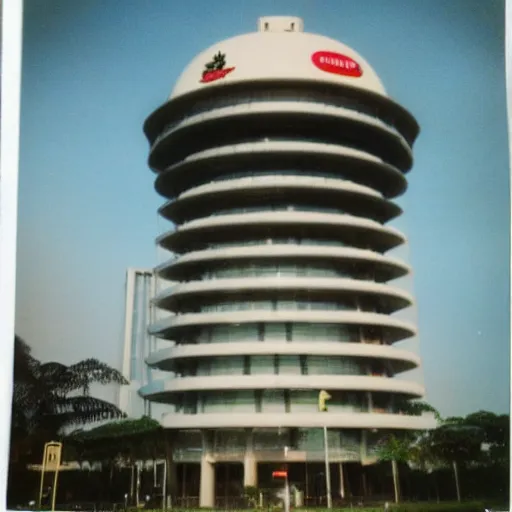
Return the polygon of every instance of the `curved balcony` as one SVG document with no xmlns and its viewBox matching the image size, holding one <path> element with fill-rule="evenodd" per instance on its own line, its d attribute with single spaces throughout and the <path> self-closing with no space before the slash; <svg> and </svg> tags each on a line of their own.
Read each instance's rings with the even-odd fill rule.
<svg viewBox="0 0 512 512">
<path fill-rule="evenodd" d="M 296 210 L 330 208 L 339 210 L 341 204 L 346 213 L 367 218 L 384 223 L 400 215 L 402 211 L 399 206 L 383 198 L 381 194 L 367 187 L 352 182 L 333 179 L 296 176 L 259 176 L 261 177 L 238 178 L 198 186 L 183 193 L 176 199 L 165 203 L 158 211 L 161 216 L 177 224 L 197 218 L 210 216 L 218 210 L 221 204 L 223 209 L 257 207 L 264 208 L 268 205 L 293 204 Z"/>
<path fill-rule="evenodd" d="M 280 390 L 335 390 L 395 393 L 408 396 L 412 398 L 420 398 L 424 396 L 424 387 L 414 382 L 396 379 L 390 379 L 372 376 L 345 375 L 223 375 L 221 376 L 188 377 L 174 378 L 163 381 L 155 381 L 139 390 L 140 395 L 148 399 L 168 403 L 172 403 L 179 399 L 179 395 L 185 392 L 237 390 L 263 390 L 267 389 Z"/>
<path fill-rule="evenodd" d="M 232 311 L 225 313 L 203 313 L 178 315 L 167 318 L 150 326 L 150 334 L 166 339 L 174 339 L 178 336 L 183 335 L 192 328 L 196 328 L 201 326 L 258 323 L 280 323 L 284 322 L 330 324 L 343 324 L 356 326 L 377 328 L 382 330 L 384 343 L 390 344 L 416 335 L 416 328 L 411 324 L 386 315 L 356 311 L 300 311 L 296 310 L 282 311 L 255 310 L 249 312 Z"/>
<path fill-rule="evenodd" d="M 269 245 L 262 243 L 258 245 L 212 249 L 190 252 L 177 258 L 171 259 L 156 267 L 155 272 L 164 279 L 175 281 L 187 280 L 189 276 L 196 276 L 205 270 L 227 262 L 234 263 L 242 263 L 247 261 L 258 262 L 270 262 L 274 261 L 287 262 L 322 262 L 334 265 L 342 263 L 348 265 L 355 264 L 363 268 L 374 269 L 375 281 L 384 282 L 401 277 L 411 273 L 411 267 L 400 261 L 369 250 L 346 247 L 334 247 L 317 245 L 275 244 Z"/>
<path fill-rule="evenodd" d="M 225 413 L 217 414 L 213 413 L 195 414 L 191 415 L 170 413 L 163 416 L 162 421 L 162 427 L 171 429 L 208 428 L 264 428 L 268 427 L 295 428 L 328 428 L 400 430 L 424 430 L 437 427 L 436 422 L 433 418 L 380 413 L 329 413 L 274 413 L 270 414 L 254 413 Z"/>
<path fill-rule="evenodd" d="M 260 80 L 256 82 L 226 83 L 219 88 L 210 88 L 189 93 L 164 104 L 152 113 L 145 122 L 144 130 L 151 144 L 165 129 L 167 125 L 178 122 L 190 116 L 216 109 L 250 102 L 273 101 L 290 101 L 301 103 L 326 105 L 348 108 L 355 112 L 363 113 L 381 120 L 388 126 L 394 127 L 411 145 L 418 136 L 419 128 L 417 121 L 406 109 L 391 99 L 382 95 L 341 84 L 331 84 L 304 79 L 291 81 L 267 80 Z"/>
<path fill-rule="evenodd" d="M 167 198 L 172 198 L 193 187 L 219 179 L 224 176 L 239 173 L 244 176 L 259 175 L 265 172 L 275 175 L 288 174 L 315 176 L 348 180 L 377 190 L 387 197 L 392 198 L 404 192 L 407 185 L 406 179 L 401 171 L 366 152 L 330 144 L 292 141 L 263 141 L 228 145 L 209 150 L 202 151 L 192 155 L 185 160 L 168 168 L 157 176 L 155 186 L 158 193 Z"/>
<path fill-rule="evenodd" d="M 258 100 L 251 99 L 235 101 L 228 103 L 214 104 L 208 109 L 202 109 L 197 112 L 193 110 L 184 116 L 173 120 L 166 124 L 155 139 L 151 141 L 151 149 L 155 148 L 160 141 L 182 129 L 204 122 L 212 121 L 232 116 L 243 116 L 248 114 L 252 115 L 257 113 L 262 115 L 285 114 L 299 114 L 308 113 L 315 115 L 323 114 L 328 116 L 348 119 L 383 130 L 384 133 L 396 136 L 410 149 L 411 145 L 395 126 L 371 114 L 356 110 L 347 106 L 337 105 L 322 102 L 291 98 L 287 100 L 266 98 Z"/>
<path fill-rule="evenodd" d="M 392 227 L 385 227 L 372 220 L 340 214 L 329 214 L 309 212 L 282 211 L 278 212 L 249 213 L 240 215 L 225 215 L 208 217 L 186 223 L 174 230 L 166 233 L 157 238 L 157 243 L 165 249 L 176 252 L 183 252 L 195 248 L 198 244 L 204 246 L 210 243 L 223 240 L 228 241 L 250 239 L 251 237 L 270 238 L 274 236 L 285 236 L 289 237 L 298 236 L 308 233 L 316 238 L 326 237 L 335 240 L 352 239 L 354 246 L 371 245 L 381 252 L 385 252 L 407 241 L 402 233 Z"/>
<path fill-rule="evenodd" d="M 195 281 L 176 285 L 155 297 L 154 302 L 157 307 L 170 311 L 181 311 L 191 304 L 198 306 L 204 303 L 248 297 L 254 301 L 271 297 L 298 300 L 302 298 L 313 300 L 317 299 L 334 300 L 346 297 L 368 297 L 376 300 L 384 313 L 391 313 L 413 305 L 412 296 L 406 292 L 388 285 L 350 279 L 297 277 L 279 277 L 242 278 L 234 279 L 216 279 L 208 281 Z"/>
<path fill-rule="evenodd" d="M 263 137 L 270 139 L 308 141 L 346 146 L 365 151 L 404 171 L 408 171 L 412 165 L 412 153 L 410 147 L 400 134 L 388 128 L 381 122 L 368 116 L 342 108 L 295 102 L 279 103 L 273 102 L 256 104 L 243 104 L 196 115 L 167 129 L 156 140 L 151 150 L 148 164 L 154 168 L 164 168 L 177 163 L 192 154 L 209 149 L 225 145 L 227 141 L 232 144 L 255 141 Z"/>
<path fill-rule="evenodd" d="M 217 343 L 193 345 L 177 345 L 166 348 L 153 353 L 145 360 L 149 366 L 165 371 L 175 371 L 179 361 L 215 357 L 220 357 L 262 355 L 285 355 L 328 356 L 333 357 L 338 356 L 358 358 L 367 360 L 378 359 L 385 361 L 391 366 L 394 374 L 409 371 L 420 366 L 420 357 L 411 352 L 387 346 L 356 343 L 344 343 L 326 342 L 304 343 L 292 342 L 280 343 L 242 342 L 235 343 Z"/>
</svg>

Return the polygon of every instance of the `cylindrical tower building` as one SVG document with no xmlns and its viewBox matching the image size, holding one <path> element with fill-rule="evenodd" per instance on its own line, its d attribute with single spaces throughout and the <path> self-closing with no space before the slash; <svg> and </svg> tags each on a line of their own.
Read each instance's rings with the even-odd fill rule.
<svg viewBox="0 0 512 512">
<path fill-rule="evenodd" d="M 156 242 L 175 255 L 155 269 L 160 277 L 173 283 L 154 302 L 170 315 L 151 327 L 152 334 L 169 341 L 169 347 L 151 355 L 147 364 L 173 373 L 173 377 L 141 389 L 142 396 L 171 405 L 162 425 L 173 430 L 175 463 L 195 463 L 200 506 L 213 506 L 216 492 L 216 464 L 237 463 L 243 468 L 241 484 L 255 486 L 270 474 L 265 464 L 288 464 L 301 474 L 301 465 L 323 461 L 322 428 L 327 426 L 334 494 L 344 494 L 342 462 L 371 463 L 377 439 L 393 430 L 425 428 L 425 418 L 402 414 L 404 401 L 424 396 L 424 388 L 416 382 L 393 378 L 400 373 L 420 366 L 418 355 L 394 347 L 395 343 L 415 335 L 415 326 L 399 320 L 392 314 L 413 304 L 413 297 L 389 282 L 410 272 L 408 265 L 385 254 L 406 241 L 404 235 L 386 224 L 402 212 L 392 200 L 406 190 L 405 174 L 412 166 L 412 145 L 420 129 L 411 114 L 389 98 L 374 70 L 354 50 L 332 39 L 304 32 L 300 18 L 272 17 L 259 19 L 259 31 L 220 42 L 194 58 L 179 79 L 168 101 L 147 119 L 144 129 L 151 146 L 149 165 L 156 173 L 156 191 L 168 200 L 158 212 L 173 224 Z M 318 412 L 318 391 L 325 390 L 331 395 L 328 412 Z M 321 493 L 309 477 L 295 477 L 307 494 Z"/>
</svg>

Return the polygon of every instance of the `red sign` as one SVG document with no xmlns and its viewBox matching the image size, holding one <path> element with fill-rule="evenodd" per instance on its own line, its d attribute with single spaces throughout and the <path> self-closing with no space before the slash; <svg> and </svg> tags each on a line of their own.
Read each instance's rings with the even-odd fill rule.
<svg viewBox="0 0 512 512">
<path fill-rule="evenodd" d="M 349 57 L 338 53 L 326 51 L 318 51 L 313 54 L 311 58 L 314 65 L 319 69 L 326 72 L 334 74 L 355 77 L 361 77 L 363 73 L 361 67 L 356 61 Z"/>
<path fill-rule="evenodd" d="M 272 473 L 272 477 L 275 478 L 287 478 L 287 471 L 275 471 Z"/>
<path fill-rule="evenodd" d="M 225 77 L 228 73 L 232 72 L 235 68 L 236 67 L 230 67 L 232 68 L 222 69 L 216 70 L 208 72 L 205 72 L 201 80 L 199 81 L 202 83 L 207 83 L 212 82 Z"/>
<path fill-rule="evenodd" d="M 213 58 L 213 59 L 205 65 L 205 68 L 202 74 L 201 83 L 209 83 L 223 78 L 235 69 L 235 67 L 226 68 L 226 55 L 220 52 L 216 53 Z"/>
</svg>

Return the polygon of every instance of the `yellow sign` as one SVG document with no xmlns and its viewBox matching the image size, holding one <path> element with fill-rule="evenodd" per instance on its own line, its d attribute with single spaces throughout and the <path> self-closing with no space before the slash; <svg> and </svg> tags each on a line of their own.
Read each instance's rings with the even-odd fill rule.
<svg viewBox="0 0 512 512">
<path fill-rule="evenodd" d="M 327 391 L 323 390 L 319 393 L 318 399 L 318 403 L 319 411 L 322 412 L 327 412 L 328 410 L 326 402 L 327 401 L 332 398 L 331 397 Z"/>
<path fill-rule="evenodd" d="M 54 472 L 53 487 L 49 487 L 48 491 L 51 492 L 51 510 L 55 511 L 55 504 L 58 478 L 58 474 L 61 463 L 62 443 L 58 442 L 47 442 L 44 447 L 43 457 L 41 471 L 41 477 L 39 499 L 39 507 L 40 509 L 43 496 L 43 492 L 44 476 L 46 472 Z M 48 498 L 50 497 L 48 492 Z"/>
<path fill-rule="evenodd" d="M 45 453 L 45 459 L 43 463 L 45 471 L 50 472 L 57 471 L 60 466 L 62 445 L 59 443 L 47 443 Z"/>
</svg>

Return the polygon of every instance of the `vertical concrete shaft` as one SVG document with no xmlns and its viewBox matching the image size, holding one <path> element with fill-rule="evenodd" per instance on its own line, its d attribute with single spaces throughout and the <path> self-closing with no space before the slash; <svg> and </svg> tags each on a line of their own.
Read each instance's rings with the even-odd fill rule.
<svg viewBox="0 0 512 512">
<path fill-rule="evenodd" d="M 247 433 L 246 446 L 244 461 L 244 487 L 252 486 L 253 487 L 257 487 L 258 483 L 257 478 L 257 462 L 255 457 L 253 439 L 253 433 L 250 429 Z"/>
<path fill-rule="evenodd" d="M 339 461 L 339 475 L 340 495 L 341 499 L 345 499 L 345 485 L 343 467 L 343 463 Z"/>
<path fill-rule="evenodd" d="M 213 508 L 215 505 L 215 465 L 211 455 L 212 449 L 212 433 L 204 430 L 203 435 L 203 449 L 201 458 L 200 491 L 199 504 L 201 508 Z"/>
</svg>

